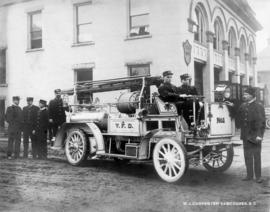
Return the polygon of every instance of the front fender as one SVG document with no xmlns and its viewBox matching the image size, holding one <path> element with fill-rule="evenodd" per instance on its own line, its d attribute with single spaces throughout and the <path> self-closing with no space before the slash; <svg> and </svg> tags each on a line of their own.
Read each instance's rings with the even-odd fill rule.
<svg viewBox="0 0 270 212">
<path fill-rule="evenodd" d="M 177 141 L 177 142 L 181 143 L 181 134 L 178 132 L 170 130 L 172 129 L 163 128 L 161 129 L 156 129 L 149 132 L 142 138 L 140 145 L 140 154 L 139 158 L 142 159 L 146 159 L 146 158 L 150 159 L 152 154 L 151 154 L 153 146 L 149 144 L 152 143 L 156 143 L 161 140 L 161 139 L 166 137 L 170 137 Z"/>
<path fill-rule="evenodd" d="M 97 153 L 103 153 L 105 152 L 104 143 L 103 137 L 101 132 L 97 125 L 94 123 L 90 122 L 88 123 L 64 123 L 58 131 L 56 136 L 54 144 L 53 149 L 61 149 L 63 148 L 65 144 L 65 140 L 67 136 L 68 131 L 73 128 L 77 128 L 84 131 L 87 134 L 91 134 L 95 137 L 97 144 Z"/>
</svg>

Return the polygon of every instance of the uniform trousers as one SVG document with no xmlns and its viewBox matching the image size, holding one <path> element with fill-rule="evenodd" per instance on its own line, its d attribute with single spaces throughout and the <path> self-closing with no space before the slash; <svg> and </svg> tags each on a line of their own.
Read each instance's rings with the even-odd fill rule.
<svg viewBox="0 0 270 212">
<path fill-rule="evenodd" d="M 20 153 L 21 136 L 21 132 L 20 131 L 18 132 L 9 132 L 8 135 L 8 146 L 7 155 L 8 157 L 12 155 L 13 151 L 14 153 L 14 157 L 17 158 L 19 157 Z"/>
<path fill-rule="evenodd" d="M 244 154 L 246 169 L 248 178 L 253 178 L 255 172 L 255 175 L 256 179 L 260 178 L 261 176 L 261 142 L 257 144 L 252 143 L 250 142 L 246 139 L 244 139 L 243 142 Z"/>
<path fill-rule="evenodd" d="M 36 142 L 36 137 L 32 132 L 33 130 L 31 126 L 25 126 L 23 132 L 23 139 L 24 149 L 24 153 L 23 155 L 24 157 L 28 157 L 29 143 L 29 138 L 31 139 L 32 147 L 32 153 L 34 157 L 34 153 L 35 149 L 34 146 Z"/>
<path fill-rule="evenodd" d="M 58 131 L 58 130 L 61 126 L 63 123 L 64 122 L 60 123 L 62 122 L 55 122 L 53 123 L 52 124 L 52 128 L 53 136 L 56 137 L 56 135 Z"/>
<path fill-rule="evenodd" d="M 37 154 L 38 158 L 43 159 L 47 158 L 47 130 L 39 130 L 37 133 Z"/>
</svg>

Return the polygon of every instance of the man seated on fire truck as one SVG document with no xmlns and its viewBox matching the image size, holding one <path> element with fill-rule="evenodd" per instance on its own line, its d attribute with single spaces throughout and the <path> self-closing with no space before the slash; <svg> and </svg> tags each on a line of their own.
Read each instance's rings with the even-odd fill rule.
<svg viewBox="0 0 270 212">
<path fill-rule="evenodd" d="M 182 105 L 184 101 L 185 101 L 177 91 L 178 91 L 177 87 L 175 85 L 171 84 L 171 81 L 173 74 L 171 71 L 164 71 L 163 74 L 163 82 L 158 88 L 159 96 L 161 100 L 165 102 L 174 103 L 177 109 L 177 111 L 178 115 L 182 115 Z M 185 96 L 184 94 L 183 98 Z"/>
<path fill-rule="evenodd" d="M 163 83 L 158 87 L 158 91 L 161 99 L 162 100 L 165 102 L 175 102 L 179 101 L 179 94 L 177 94 L 177 87 L 171 83 L 172 78 L 173 74 L 169 69 L 168 71 L 164 71 L 162 75 L 163 75 Z"/>
<path fill-rule="evenodd" d="M 182 84 L 181 86 L 177 88 L 177 92 L 181 98 L 181 99 L 183 102 L 181 108 L 181 113 L 185 119 L 185 120 L 187 123 L 190 127 L 193 120 L 191 117 L 193 116 L 193 99 L 190 99 L 186 97 L 192 96 L 196 96 L 199 94 L 198 93 L 195 87 L 190 85 L 192 79 L 190 75 L 186 73 L 187 74 L 180 75 L 181 82 Z M 198 101 L 200 102 L 197 101 L 195 107 L 196 105 L 196 115 L 201 117 L 196 117 L 197 119 L 204 116 L 203 115 L 202 106 L 203 106 L 202 102 Z"/>
</svg>

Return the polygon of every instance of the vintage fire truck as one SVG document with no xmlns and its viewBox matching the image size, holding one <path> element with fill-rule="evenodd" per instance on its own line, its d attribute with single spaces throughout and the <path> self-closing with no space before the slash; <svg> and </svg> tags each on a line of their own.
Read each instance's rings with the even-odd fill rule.
<svg viewBox="0 0 270 212">
<path fill-rule="evenodd" d="M 232 122 L 227 106 L 223 102 L 205 103 L 203 96 L 188 96 L 182 101 L 191 101 L 193 106 L 192 125 L 188 127 L 182 115 L 178 115 L 176 105 L 170 102 L 163 102 L 157 94 L 149 96 L 149 87 L 159 85 L 161 77 L 145 76 L 124 78 L 76 83 L 73 89 L 63 91 L 63 94 L 76 95 L 83 92 L 91 95 L 95 93 L 107 92 L 114 90 L 125 90 L 119 97 L 116 102 L 103 104 L 98 103 L 70 105 L 71 109 L 67 118 L 67 122 L 63 124 L 56 137 L 53 149 L 64 149 L 67 160 L 70 164 L 76 166 L 81 165 L 86 159 L 97 159 L 112 158 L 119 162 L 123 163 L 133 160 L 144 162 L 152 162 L 156 171 L 160 178 L 167 182 L 175 182 L 181 179 L 184 175 L 189 165 L 202 165 L 209 171 L 221 172 L 227 170 L 232 163 L 234 153 L 231 139 L 234 133 Z"/>
</svg>

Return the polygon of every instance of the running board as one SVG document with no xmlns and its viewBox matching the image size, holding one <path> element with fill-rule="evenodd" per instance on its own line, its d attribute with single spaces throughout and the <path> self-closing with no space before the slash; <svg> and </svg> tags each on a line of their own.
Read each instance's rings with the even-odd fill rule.
<svg viewBox="0 0 270 212">
<path fill-rule="evenodd" d="M 137 159 L 137 157 L 135 156 L 128 156 L 120 154 L 116 154 L 104 153 L 100 153 L 96 155 L 98 156 L 102 156 L 109 157 L 118 158 L 133 159 Z"/>
</svg>

